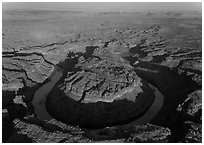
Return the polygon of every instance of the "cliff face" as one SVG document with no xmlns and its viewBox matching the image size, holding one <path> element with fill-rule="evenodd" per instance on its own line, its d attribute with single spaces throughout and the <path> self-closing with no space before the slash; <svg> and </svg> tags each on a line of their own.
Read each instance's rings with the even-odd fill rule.
<svg viewBox="0 0 204 145">
<path fill-rule="evenodd" d="M 61 80 L 50 93 L 47 98 L 46 104 L 48 112 L 55 118 L 59 119 L 63 122 L 74 125 L 78 125 L 84 127 L 94 128 L 103 127 L 110 125 L 120 124 L 136 119 L 140 116 L 147 110 L 154 100 L 154 94 L 146 82 L 136 75 L 132 67 L 127 64 L 117 61 L 113 61 L 115 60 L 109 51 L 103 48 L 96 48 L 96 50 L 89 54 L 88 53 L 90 50 L 87 48 L 86 52 L 78 54 L 76 53 L 70 58 L 68 58 L 70 63 L 73 59 L 77 59 L 75 65 L 64 70 L 64 76 Z M 100 53 L 99 53 L 97 49 L 100 49 Z M 102 55 L 103 52 L 106 55 Z"/>
</svg>

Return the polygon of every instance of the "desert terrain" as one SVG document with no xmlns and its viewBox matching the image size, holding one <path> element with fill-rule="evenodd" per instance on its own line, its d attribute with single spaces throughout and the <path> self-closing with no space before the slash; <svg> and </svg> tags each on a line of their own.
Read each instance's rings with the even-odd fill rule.
<svg viewBox="0 0 204 145">
<path fill-rule="evenodd" d="M 110 143 L 121 142 L 193 142 L 202 142 L 202 12 L 186 11 L 124 12 L 92 12 L 57 10 L 7 10 L 2 12 L 2 126 L 3 142 L 27 143 L 32 142 L 42 143 L 49 142 L 79 142 L 83 143 L 94 142 L 106 142 Z"/>
</svg>

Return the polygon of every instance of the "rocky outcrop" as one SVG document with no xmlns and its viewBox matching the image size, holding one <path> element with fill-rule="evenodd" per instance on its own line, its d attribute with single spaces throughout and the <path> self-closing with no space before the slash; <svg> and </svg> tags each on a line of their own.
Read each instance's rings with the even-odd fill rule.
<svg viewBox="0 0 204 145">
<path fill-rule="evenodd" d="M 183 103 L 178 106 L 177 110 L 180 111 L 186 115 L 188 115 L 192 117 L 196 120 L 200 120 L 201 122 L 202 112 L 202 95 L 201 90 L 198 90 L 188 95 L 188 97 Z"/>
<path fill-rule="evenodd" d="M 37 84 L 38 83 L 42 83 L 52 72 L 54 68 L 52 63 L 46 60 L 43 54 L 35 52 L 29 52 L 25 51 L 19 52 L 4 52 L 3 50 L 3 85 L 3 89 L 12 88 L 13 85 L 17 88 L 14 90 L 17 90 L 24 87 L 24 85 L 29 86 L 33 86 Z"/>
<path fill-rule="evenodd" d="M 177 110 L 184 120 L 182 126 L 183 126 L 184 136 L 181 140 L 181 142 L 190 142 L 188 143 L 197 142 L 202 142 L 202 108 L 201 110 L 202 104 L 202 97 L 201 90 L 196 90 L 188 95 L 187 99 L 181 104 L 178 105 Z"/>
<path fill-rule="evenodd" d="M 55 120 L 50 120 L 50 121 L 46 123 L 39 120 L 34 116 L 27 116 L 23 119 L 16 119 L 13 121 L 14 125 L 14 130 L 13 132 L 7 140 L 7 142 L 13 142 L 17 143 L 24 142 L 44 143 L 48 143 L 57 142 L 57 143 L 66 142 L 72 143 L 77 142 L 90 142 L 90 140 L 82 136 L 83 132 L 82 130 L 76 127 L 72 127 L 61 123 L 61 124 Z"/>
<path fill-rule="evenodd" d="M 131 141 L 129 142 L 144 143 L 149 143 L 147 142 L 156 143 L 162 143 L 169 142 L 169 138 L 171 134 L 171 131 L 167 128 L 165 128 L 157 126 L 150 124 L 145 124 L 147 125 L 134 126 L 133 125 L 131 129 L 132 131 L 129 138 L 128 137 L 128 142 Z"/>
<path fill-rule="evenodd" d="M 90 49 L 87 49 L 85 53 L 76 54 L 68 61 L 72 62 L 72 59 L 78 59 L 76 64 L 71 68 L 65 69 L 65 76 L 61 80 L 50 93 L 47 98 L 46 104 L 48 112 L 55 118 L 69 124 L 75 125 L 79 125 L 83 127 L 88 127 L 92 128 L 103 127 L 110 125 L 121 124 L 135 119 L 143 114 L 147 110 L 154 100 L 154 96 L 153 92 L 145 81 L 138 77 L 131 67 L 126 64 L 119 62 L 114 62 L 111 56 L 110 52 L 104 49 L 106 55 L 100 56 L 102 52 L 103 48 L 99 48 L 101 52 L 97 54 L 97 50 L 89 54 Z M 104 56 L 109 56 L 109 58 Z"/>
</svg>

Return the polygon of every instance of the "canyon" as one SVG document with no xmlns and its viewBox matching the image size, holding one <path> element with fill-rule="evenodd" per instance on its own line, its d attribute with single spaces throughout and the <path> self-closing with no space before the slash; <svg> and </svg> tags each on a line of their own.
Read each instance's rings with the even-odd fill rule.
<svg viewBox="0 0 204 145">
<path fill-rule="evenodd" d="M 60 11 L 53 12 L 17 11 L 17 12 L 3 12 L 2 33 L 2 118 L 3 142 L 103 142 L 202 142 L 202 38 L 201 30 L 202 26 L 201 14 L 197 13 L 190 13 L 187 17 L 185 12 L 178 15 L 164 13 L 158 13 L 150 15 L 143 13 L 96 13 Z"/>
</svg>

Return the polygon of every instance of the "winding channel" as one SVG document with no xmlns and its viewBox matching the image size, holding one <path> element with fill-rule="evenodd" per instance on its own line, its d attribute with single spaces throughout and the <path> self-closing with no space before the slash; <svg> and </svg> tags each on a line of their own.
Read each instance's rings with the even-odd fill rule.
<svg viewBox="0 0 204 145">
<path fill-rule="evenodd" d="M 32 102 L 35 108 L 35 112 L 41 120 L 47 120 L 52 118 L 46 110 L 45 104 L 46 100 L 46 97 L 58 81 L 62 76 L 63 74 L 63 70 L 57 66 L 55 66 L 55 69 L 51 76 L 49 77 L 49 81 L 36 91 L 34 95 L 34 98 Z M 163 100 L 164 100 L 163 96 L 159 90 L 155 87 L 150 84 L 149 85 L 154 91 L 155 89 L 155 99 L 153 103 L 150 107 L 146 113 L 136 120 L 129 123 L 127 124 L 117 126 L 120 127 L 127 127 L 133 124 L 136 125 L 147 123 L 151 121 L 157 114 L 159 112 L 163 105 Z M 95 134 L 97 139 L 97 132 L 99 132 L 101 130 L 99 129 L 95 130 L 91 130 L 91 132 L 90 133 L 95 136 Z"/>
<path fill-rule="evenodd" d="M 55 66 L 55 68 L 52 74 L 49 78 L 50 79 L 48 83 L 45 84 L 35 92 L 34 97 L 32 103 L 35 109 L 35 114 L 37 114 L 40 119 L 43 120 L 51 119 L 52 118 L 46 110 L 45 101 L 46 103 L 46 97 L 58 81 L 62 76 L 63 74 L 63 70 L 57 66 Z"/>
</svg>

